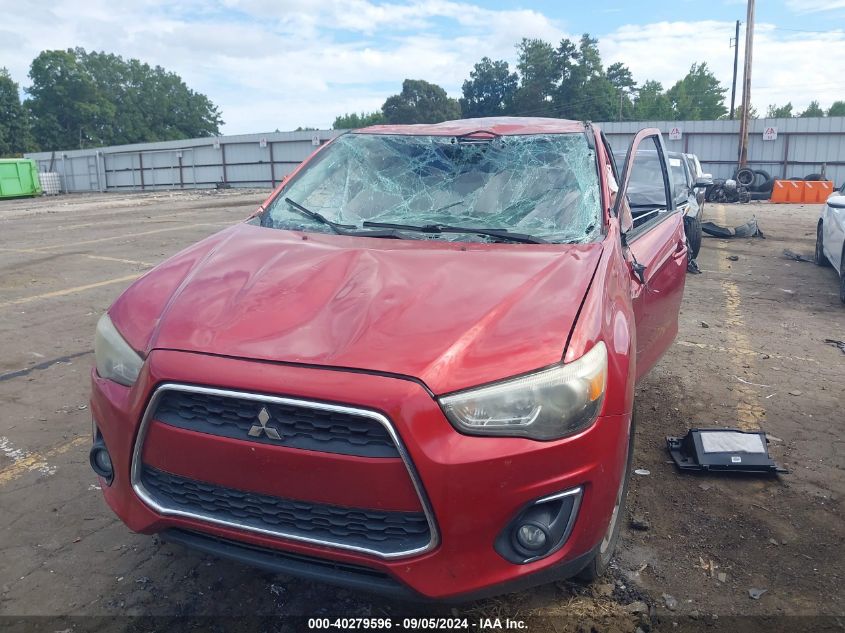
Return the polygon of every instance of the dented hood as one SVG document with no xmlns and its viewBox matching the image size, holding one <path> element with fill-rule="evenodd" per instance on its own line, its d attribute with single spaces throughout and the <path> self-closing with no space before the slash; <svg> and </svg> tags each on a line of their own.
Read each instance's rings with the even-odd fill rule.
<svg viewBox="0 0 845 633">
<path fill-rule="evenodd" d="M 264 360 L 349 368 L 407 375 L 423 380 L 434 393 L 445 393 L 539 368 L 559 361 L 601 253 L 601 245 L 532 245 L 455 243 L 363 238 L 283 231 L 241 224 L 196 244 L 156 268 L 132 285 L 110 309 L 112 320 L 133 347 L 139 350 L 170 349 Z"/>
</svg>

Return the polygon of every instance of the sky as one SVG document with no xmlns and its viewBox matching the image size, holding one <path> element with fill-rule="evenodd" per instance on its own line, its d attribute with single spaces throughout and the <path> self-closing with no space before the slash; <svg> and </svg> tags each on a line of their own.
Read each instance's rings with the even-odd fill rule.
<svg viewBox="0 0 845 633">
<path fill-rule="evenodd" d="M 654 78 L 667 88 L 684 75 L 693 62 L 706 62 L 725 87 L 730 88 L 734 54 L 729 45 L 738 19 L 745 22 L 746 0 L 648 0 L 633 2 L 618 0 L 507 2 L 503 0 L 97 0 L 53 0 L 34 11 L 22 10 L 19 0 L 0 0 L 0 62 L 25 91 L 30 61 L 42 50 L 80 46 L 136 58 L 178 73 L 190 87 L 207 95 L 222 110 L 224 134 L 291 130 L 299 126 L 329 128 L 337 114 L 378 110 L 387 96 L 400 92 L 403 78 L 423 79 L 441 85 L 456 99 L 473 65 L 484 56 L 515 63 L 517 43 L 524 37 L 541 38 L 556 44 L 562 37 L 578 38 L 585 31 L 597 38 L 605 66 L 618 61 L 627 65 L 638 83 Z M 757 4 L 751 100 L 762 116 L 769 104 L 792 102 L 798 112 L 815 98 L 825 107 L 845 96 L 845 0 L 760 0 Z M 744 46 L 744 29 L 740 36 L 740 56 Z"/>
</svg>

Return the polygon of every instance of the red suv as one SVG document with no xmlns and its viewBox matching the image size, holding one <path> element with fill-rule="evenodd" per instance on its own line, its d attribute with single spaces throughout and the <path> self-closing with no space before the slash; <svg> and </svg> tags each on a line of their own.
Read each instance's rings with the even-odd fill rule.
<svg viewBox="0 0 845 633">
<path fill-rule="evenodd" d="M 619 179 L 607 141 L 596 127 L 564 120 L 499 118 L 422 125 L 373 127 L 342 135 L 314 152 L 249 219 L 185 249 L 143 276 L 120 296 L 98 323 L 91 409 L 95 428 L 91 459 L 109 505 L 131 529 L 284 573 L 406 596 L 463 599 L 579 574 L 589 579 L 603 573 L 617 540 L 631 458 L 634 384 L 672 344 L 688 261 L 682 216 L 674 210 L 662 139 L 655 129 L 638 133 Z M 631 221 L 625 190 L 637 146 L 648 138 L 660 154 L 666 203 Z"/>
</svg>

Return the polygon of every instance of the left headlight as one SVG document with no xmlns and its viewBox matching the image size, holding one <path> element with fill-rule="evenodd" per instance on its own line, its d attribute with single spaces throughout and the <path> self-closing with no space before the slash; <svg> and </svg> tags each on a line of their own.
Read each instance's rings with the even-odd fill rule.
<svg viewBox="0 0 845 633">
<path fill-rule="evenodd" d="M 461 432 L 474 435 L 523 437 L 538 440 L 554 440 L 578 433 L 591 425 L 599 413 L 607 382 L 607 351 L 604 343 L 600 342 L 576 361 L 496 384 L 453 394 L 438 400 L 448 420 Z"/>
<path fill-rule="evenodd" d="M 100 376 L 126 386 L 131 386 L 137 379 L 144 361 L 142 357 L 130 347 L 117 330 L 108 315 L 104 314 L 97 323 L 94 346 L 97 372 Z"/>
</svg>

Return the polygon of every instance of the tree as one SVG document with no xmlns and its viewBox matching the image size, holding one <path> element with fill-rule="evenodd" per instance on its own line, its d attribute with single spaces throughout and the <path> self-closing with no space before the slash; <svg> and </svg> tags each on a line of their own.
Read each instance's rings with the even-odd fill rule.
<svg viewBox="0 0 845 633">
<path fill-rule="evenodd" d="M 759 113 L 752 103 L 749 108 L 749 119 L 759 119 Z M 742 119 L 742 104 L 736 107 L 735 114 L 735 119 Z"/>
<path fill-rule="evenodd" d="M 0 68 L 0 157 L 21 154 L 32 149 L 28 117 L 25 109 L 21 104 L 18 86 L 12 79 L 6 68 Z"/>
<path fill-rule="evenodd" d="M 699 64 L 693 63 L 688 74 L 669 89 L 667 93 L 675 112 L 675 118 L 679 120 L 691 120 L 718 119 L 726 114 L 727 110 L 724 104 L 724 97 L 727 90 L 721 86 L 718 80 L 708 69 L 706 62 Z"/>
<path fill-rule="evenodd" d="M 516 74 L 511 72 L 507 61 L 493 61 L 485 56 L 480 62 L 475 64 L 469 79 L 463 82 L 462 90 L 463 96 L 459 101 L 463 118 L 494 116 L 500 116 L 507 113 L 512 106 L 518 83 L 518 78 Z"/>
<path fill-rule="evenodd" d="M 558 54 L 551 44 L 539 39 L 524 39 L 517 45 L 518 55 L 517 66 L 520 78 L 520 84 L 514 98 L 513 114 L 526 116 L 556 116 L 554 98 L 561 78 L 562 68 Z"/>
<path fill-rule="evenodd" d="M 404 79 L 401 93 L 392 96 L 387 99 L 382 107 L 382 111 L 387 123 L 394 124 L 435 123 L 460 118 L 461 111 L 458 102 L 448 96 L 442 87 L 422 80 Z"/>
<path fill-rule="evenodd" d="M 334 122 L 332 128 L 336 130 L 343 129 L 355 129 L 380 124 L 385 122 L 384 114 L 380 111 L 376 111 L 368 113 L 366 112 L 346 114 L 336 117 Z"/>
<path fill-rule="evenodd" d="M 823 110 L 820 106 L 818 100 L 812 100 L 808 105 L 807 109 L 802 112 L 797 116 L 804 118 L 819 117 L 823 117 L 825 114 Z"/>
<path fill-rule="evenodd" d="M 769 105 L 767 111 L 767 118 L 791 118 L 793 115 L 793 105 L 789 102 L 783 106 L 778 106 L 774 104 Z"/>
<path fill-rule="evenodd" d="M 136 59 L 125 60 L 119 56 L 77 48 L 64 51 L 43 51 L 32 62 L 29 74 L 32 83 L 26 105 L 32 117 L 34 136 L 42 149 L 62 149 L 76 147 L 168 140 L 217 135 L 222 122 L 218 108 L 205 96 L 193 91 L 176 75 L 158 66 L 152 67 Z"/>
<path fill-rule="evenodd" d="M 634 118 L 638 120 L 674 120 L 674 112 L 671 101 L 664 91 L 661 82 L 650 80 L 643 83 L 638 92 L 635 103 Z"/>
<path fill-rule="evenodd" d="M 835 101 L 831 106 L 827 112 L 827 116 L 845 116 L 845 101 Z"/>
</svg>

